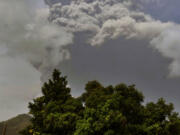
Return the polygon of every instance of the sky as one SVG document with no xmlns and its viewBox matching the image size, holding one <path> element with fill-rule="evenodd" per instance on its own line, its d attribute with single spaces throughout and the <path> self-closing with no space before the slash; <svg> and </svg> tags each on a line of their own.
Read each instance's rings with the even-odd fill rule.
<svg viewBox="0 0 180 135">
<path fill-rule="evenodd" d="M 61 70 L 63 74 L 68 76 L 68 80 L 74 96 L 78 96 L 83 92 L 85 84 L 91 80 L 98 80 L 106 86 L 111 84 L 115 85 L 119 83 L 135 84 L 138 89 L 144 93 L 146 102 L 155 101 L 162 96 L 167 100 L 165 101 L 174 103 L 176 111 L 180 112 L 180 101 L 179 103 L 180 88 L 179 84 L 180 78 L 180 17 L 179 11 L 180 0 L 138 0 L 134 1 L 128 0 L 42 0 L 39 1 L 35 0 L 30 1 L 26 0 L 1 0 L 0 3 L 0 94 L 0 121 L 8 119 L 21 113 L 26 113 L 28 110 L 27 106 L 30 101 L 41 93 L 41 84 L 48 79 L 53 69 L 57 68 Z"/>
</svg>

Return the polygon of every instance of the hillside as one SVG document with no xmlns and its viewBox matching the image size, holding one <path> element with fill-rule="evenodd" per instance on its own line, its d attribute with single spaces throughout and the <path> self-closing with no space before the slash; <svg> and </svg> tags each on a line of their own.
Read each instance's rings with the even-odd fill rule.
<svg viewBox="0 0 180 135">
<path fill-rule="evenodd" d="M 0 135 L 2 134 L 3 127 L 6 122 L 7 125 L 7 130 L 6 135 L 19 135 L 18 132 L 28 125 L 30 124 L 30 116 L 26 114 L 23 114 L 19 115 L 13 118 L 3 122 L 0 122 Z"/>
</svg>

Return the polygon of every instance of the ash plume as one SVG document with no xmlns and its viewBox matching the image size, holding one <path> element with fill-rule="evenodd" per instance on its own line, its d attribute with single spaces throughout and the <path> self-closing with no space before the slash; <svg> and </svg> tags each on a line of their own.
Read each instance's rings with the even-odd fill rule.
<svg viewBox="0 0 180 135">
<path fill-rule="evenodd" d="M 49 15 L 49 8 L 34 9 L 35 3 L 31 3 L 27 0 L 0 0 L 0 21 L 1 19 L 0 28 L 1 32 L 0 33 L 0 49 L 1 47 L 0 56 L 7 56 L 16 57 L 22 59 L 28 62 L 41 73 L 44 74 L 52 67 L 53 68 L 57 66 L 62 60 L 71 58 L 66 46 L 73 42 L 73 35 L 65 30 L 65 28 L 57 26 L 56 24 L 50 23 L 47 19 Z M 44 78 L 42 75 L 42 82 Z"/>
<path fill-rule="evenodd" d="M 46 81 L 54 68 L 59 68 L 62 61 L 72 58 L 69 49 L 72 45 L 76 45 L 74 48 L 80 43 L 86 45 L 99 46 L 100 49 L 105 44 L 109 43 L 113 40 L 121 41 L 121 39 L 130 41 L 130 45 L 134 41 L 140 40 L 159 52 L 166 58 L 171 60 L 169 67 L 169 77 L 180 77 L 180 25 L 173 22 L 163 22 L 154 18 L 150 15 L 145 13 L 143 9 L 151 3 L 156 4 L 156 7 L 164 8 L 168 1 L 169 0 L 96 0 L 44 0 L 48 7 L 36 8 L 37 0 L 0 0 L 0 60 L 1 64 L 0 69 L 0 81 L 1 85 L 0 98 L 1 114 L 0 120 L 14 116 L 14 112 L 21 113 L 26 110 L 27 102 L 39 94 L 40 86 L 39 76 L 42 82 Z M 77 80 L 81 77 L 77 78 L 75 76 L 72 80 Z M 82 41 L 74 40 L 78 39 Z M 93 69 L 99 71 L 101 70 Z"/>
<path fill-rule="evenodd" d="M 169 39 L 169 34 L 163 34 L 169 31 L 176 34 L 178 33 L 176 28 L 180 25 L 172 22 L 162 22 L 153 18 L 149 15 L 144 13 L 140 9 L 142 1 L 136 2 L 129 0 L 45 0 L 45 2 L 50 8 L 36 9 L 32 8 L 34 4 L 21 0 L 15 0 L 11 3 L 10 0 L 3 0 L 0 2 L 1 10 L 0 14 L 1 22 L 0 27 L 2 32 L 0 34 L 1 49 L 0 54 L 9 56 L 22 58 L 29 62 L 32 66 L 42 73 L 42 81 L 45 81 L 49 77 L 45 76 L 53 69 L 59 66 L 62 61 L 70 58 L 70 54 L 67 48 L 67 45 L 74 44 L 73 37 L 81 35 L 86 38 L 81 40 L 93 46 L 99 46 L 110 40 L 114 40 L 119 38 L 123 38 L 127 40 L 144 40 L 149 42 L 151 46 L 159 51 L 162 55 L 172 59 L 172 63 L 169 67 L 171 77 L 180 76 L 180 71 L 179 56 L 175 56 L 176 52 L 172 51 L 171 47 L 179 47 L 179 45 L 174 45 L 173 38 Z M 164 39 L 169 41 L 164 45 Z M 164 46 L 166 46 L 166 51 L 164 51 Z M 178 48 L 173 50 L 177 52 Z M 179 44 L 178 40 L 175 44 Z M 169 53 L 173 54 L 170 57 Z M 19 7 L 14 9 L 13 7 Z"/>
<path fill-rule="evenodd" d="M 103 45 L 106 41 L 110 40 L 114 40 L 119 38 L 123 38 L 127 40 L 144 40 L 149 42 L 149 45 L 155 49 L 157 49 L 162 55 L 172 59 L 172 62 L 169 68 L 170 72 L 169 77 L 175 77 L 180 76 L 180 64 L 179 60 L 180 54 L 177 53 L 179 49 L 180 43 L 177 39 L 179 31 L 179 24 L 171 22 L 163 22 L 159 20 L 154 19 L 149 15 L 144 13 L 141 9 L 143 3 L 148 3 L 148 1 L 144 1 L 144 2 L 140 0 L 135 2 L 131 0 L 66 0 L 45 0 L 46 4 L 48 4 L 50 9 L 50 13 L 49 20 L 54 23 L 59 25 L 61 27 L 65 27 L 66 30 L 71 33 L 75 36 L 80 34 L 87 35 L 87 39 L 82 39 L 93 46 L 98 46 Z M 160 3 L 156 0 L 156 4 Z M 168 34 L 164 33 L 171 32 Z M 154 0 L 150 2 L 155 2 Z"/>
</svg>

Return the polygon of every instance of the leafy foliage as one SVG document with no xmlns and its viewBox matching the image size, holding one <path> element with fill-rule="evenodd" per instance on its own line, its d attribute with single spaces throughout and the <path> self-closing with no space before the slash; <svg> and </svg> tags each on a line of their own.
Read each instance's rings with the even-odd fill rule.
<svg viewBox="0 0 180 135">
<path fill-rule="evenodd" d="M 124 84 L 120 84 L 113 87 L 114 86 L 103 87 L 99 82 L 95 81 L 88 82 L 85 87 L 85 91 L 80 97 L 76 98 L 72 97 L 70 93 L 70 88 L 67 87 L 67 82 L 66 77 L 62 77 L 60 72 L 58 70 L 54 70 L 52 78 L 49 82 L 44 84 L 42 88 L 42 96 L 34 99 L 33 103 L 29 103 L 30 114 L 33 116 L 32 121 L 32 126 L 27 127 L 23 132 L 22 130 L 22 135 L 180 135 L 180 118 L 177 113 L 173 111 L 174 109 L 173 104 L 166 104 L 165 99 L 159 99 L 157 103 L 151 102 L 145 105 L 143 104 L 144 98 L 143 94 L 136 89 L 134 85 L 128 86 Z"/>
</svg>

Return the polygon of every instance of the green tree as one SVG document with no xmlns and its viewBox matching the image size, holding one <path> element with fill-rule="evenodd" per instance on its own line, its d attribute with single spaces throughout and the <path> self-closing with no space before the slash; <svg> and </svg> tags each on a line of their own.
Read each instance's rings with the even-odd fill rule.
<svg viewBox="0 0 180 135">
<path fill-rule="evenodd" d="M 91 81 L 87 83 L 85 87 L 85 91 L 80 97 L 76 98 L 72 97 L 70 93 L 70 88 L 67 87 L 67 82 L 66 77 L 62 77 L 60 71 L 54 70 L 52 78 L 48 82 L 43 85 L 42 90 L 42 96 L 34 99 L 33 103 L 29 103 L 30 113 L 32 116 L 32 125 L 26 128 L 22 133 L 24 135 L 92 135 L 180 135 L 180 118 L 178 113 L 174 112 L 173 104 L 167 104 L 163 98 L 159 99 L 156 103 L 152 102 L 144 104 L 144 98 L 143 94 L 136 89 L 134 85 L 127 86 L 126 84 L 119 84 L 115 86 L 109 86 L 105 87 L 97 81 Z"/>
<path fill-rule="evenodd" d="M 133 133 L 133 135 L 140 135 L 141 131 L 140 126 L 143 125 L 143 122 L 145 118 L 143 111 L 144 108 L 142 104 L 143 100 L 143 95 L 135 89 L 134 85 L 130 86 L 126 86 L 125 84 L 121 84 L 114 87 L 112 86 L 104 87 L 96 81 L 91 81 L 93 82 L 89 82 L 86 86 L 86 92 L 82 95 L 82 99 L 86 106 L 83 119 L 79 120 L 77 123 L 77 128 L 75 134 L 76 135 L 80 134 L 81 135 L 127 135 Z"/>
<path fill-rule="evenodd" d="M 61 72 L 57 71 L 59 70 L 54 70 L 52 77 L 53 78 L 48 81 L 48 83 L 44 83 L 43 87 L 42 88 L 42 96 L 37 98 L 31 103 L 29 103 L 30 114 L 33 116 L 32 119 L 32 126 L 29 127 L 23 131 L 22 130 L 22 134 L 30 135 L 31 134 L 52 135 L 60 135 L 58 134 L 65 135 L 72 135 L 75 130 L 77 120 L 81 119 L 83 108 L 81 101 L 76 98 L 72 97 L 70 93 L 70 89 L 67 85 L 68 83 L 66 79 L 66 77 L 61 76 Z"/>
</svg>

